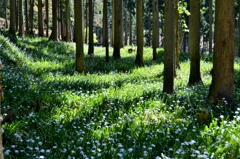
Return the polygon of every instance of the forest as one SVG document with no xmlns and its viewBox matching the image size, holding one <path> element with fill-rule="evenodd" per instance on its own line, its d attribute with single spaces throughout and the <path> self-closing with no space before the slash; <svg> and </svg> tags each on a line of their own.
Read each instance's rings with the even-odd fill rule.
<svg viewBox="0 0 240 159">
<path fill-rule="evenodd" d="M 188 158 L 221 159 L 240 159 L 240 16 L 240 0 L 0 0 L 0 131 L 0 159 L 31 158 L 46 159 L 76 159 L 80 158 L 87 159 L 101 158 L 106 159 L 146 159 L 150 158 L 163 159 Z"/>
</svg>

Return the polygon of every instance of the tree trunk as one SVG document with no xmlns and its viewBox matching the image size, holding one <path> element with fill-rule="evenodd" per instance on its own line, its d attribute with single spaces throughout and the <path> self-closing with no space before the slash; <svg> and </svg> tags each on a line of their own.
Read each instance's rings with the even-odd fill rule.
<svg viewBox="0 0 240 159">
<path fill-rule="evenodd" d="M 153 60 L 156 60 L 157 58 L 157 36 L 160 36 L 158 35 L 157 34 L 158 24 L 157 13 L 158 15 L 157 11 L 157 7 L 158 7 L 156 4 L 156 0 L 152 0 L 152 4 L 153 16 L 153 39 L 152 43 L 153 51 Z"/>
<path fill-rule="evenodd" d="M 49 4 L 48 0 L 45 0 L 45 5 L 46 9 L 45 7 L 46 13 L 46 22 L 45 20 L 46 28 L 46 37 L 50 36 L 49 35 Z"/>
<path fill-rule="evenodd" d="M 30 0 L 30 34 L 31 34 L 35 33 L 33 31 L 33 22 L 34 8 L 34 0 Z"/>
<path fill-rule="evenodd" d="M 217 102 L 218 100 L 222 100 L 224 97 L 224 100 L 228 102 L 229 105 L 233 104 L 234 99 L 233 95 L 234 89 L 234 70 L 233 66 L 234 56 L 234 0 L 217 0 L 216 3 L 216 12 L 215 31 L 214 40 L 215 42 L 213 59 L 212 82 L 210 86 L 209 94 L 208 98 L 213 100 Z"/>
<path fill-rule="evenodd" d="M 179 46 L 180 48 L 179 41 L 179 17 L 178 6 L 178 2 L 180 1 L 176 0 L 175 1 L 175 6 L 176 4 L 175 11 L 175 35 L 176 36 L 175 43 L 175 63 L 174 70 L 174 74 L 175 78 L 177 76 L 176 71 L 176 69 L 180 69 L 180 51 Z"/>
<path fill-rule="evenodd" d="M 164 78 L 163 91 L 164 93 L 168 93 L 170 94 L 174 92 L 174 67 L 175 59 L 174 61 L 175 45 L 175 38 L 174 34 L 175 30 L 175 0 L 165 0 L 164 17 L 165 21 L 164 26 L 164 67 Z"/>
<path fill-rule="evenodd" d="M 115 2 L 116 1 L 112 0 L 112 35 L 111 40 L 112 38 L 111 42 L 112 40 L 111 44 L 114 48 L 114 36 L 115 30 L 114 32 L 115 26 L 114 27 L 115 23 Z"/>
<path fill-rule="evenodd" d="M 86 27 L 85 34 L 85 43 L 88 43 L 88 7 L 89 3 L 88 5 L 88 0 L 86 0 L 86 25 L 85 29 Z"/>
<path fill-rule="evenodd" d="M 213 4 L 212 0 L 209 0 L 209 54 L 212 54 L 212 29 L 213 17 L 212 6 L 212 2 Z"/>
<path fill-rule="evenodd" d="M 143 0 L 136 0 L 137 10 L 137 27 L 136 25 L 137 29 L 137 53 L 135 63 L 138 65 L 143 65 Z"/>
<path fill-rule="evenodd" d="M 52 32 L 50 38 L 49 36 L 49 40 L 58 41 L 58 0 L 52 0 L 52 15 L 53 19 L 52 26 Z"/>
<path fill-rule="evenodd" d="M 83 1 L 78 0 L 74 0 L 74 6 L 75 24 L 76 30 L 75 35 L 76 33 L 76 71 L 80 73 L 85 73 L 86 75 L 86 70 L 84 62 L 84 53 L 83 40 L 82 23 L 82 17 Z"/>
<path fill-rule="evenodd" d="M 238 35 L 239 39 L 238 44 L 238 57 L 240 57 L 240 17 L 239 15 L 238 22 Z M 240 0 L 238 0 L 238 13 L 240 16 Z"/>
<path fill-rule="evenodd" d="M 120 26 L 121 24 L 120 15 L 121 11 L 119 10 L 121 10 L 119 6 L 120 6 L 120 1 L 114 1 L 114 18 L 113 22 L 114 20 L 114 26 L 113 28 L 114 32 L 114 36 L 113 41 L 114 47 L 113 56 L 115 59 L 120 58 L 121 58 L 120 53 L 121 43 L 120 45 L 121 39 L 119 38 L 121 38 L 120 34 L 122 34 Z"/>
<path fill-rule="evenodd" d="M 41 37 L 45 36 L 44 35 L 43 24 L 43 19 L 42 4 L 42 0 L 38 0 L 38 31 L 39 31 L 38 35 Z"/>
<path fill-rule="evenodd" d="M 5 23 L 5 27 L 7 30 L 8 26 L 7 13 L 7 0 L 4 0 L 4 9 Z"/>
<path fill-rule="evenodd" d="M 16 31 L 18 31 L 19 23 L 19 16 L 18 5 L 18 1 L 20 0 L 15 0 L 15 5 L 16 11 L 15 12 L 16 16 L 15 14 L 16 20 L 15 18 L 16 22 L 16 24 L 15 22 L 16 26 Z"/>
<path fill-rule="evenodd" d="M 192 0 L 190 2 L 190 10 L 191 14 L 190 19 L 190 38 L 189 36 L 190 44 L 190 52 L 191 58 L 190 75 L 188 84 L 191 85 L 193 85 L 198 83 L 202 83 L 201 75 L 200 70 L 200 1 Z"/>
<path fill-rule="evenodd" d="M 64 28 L 64 24 L 63 11 L 63 0 L 59 0 L 60 5 L 59 3 L 60 8 L 59 6 L 59 12 L 60 26 L 61 29 L 60 30 L 61 34 L 60 32 L 61 38 L 61 40 L 65 40 L 66 42 L 66 36 Z M 67 16 L 65 12 L 65 16 L 66 15 L 65 17 Z"/>
<path fill-rule="evenodd" d="M 120 20 L 119 18 L 120 22 L 119 26 L 120 28 L 120 33 L 119 31 L 120 37 L 120 46 L 122 49 L 123 45 L 123 20 L 122 7 L 123 9 L 122 4 L 122 0 L 119 0 L 119 4 L 118 9 L 120 17 L 119 16 Z"/>
<path fill-rule="evenodd" d="M 25 0 L 25 28 L 26 32 L 29 32 L 29 19 L 28 6 L 28 0 Z"/>
<path fill-rule="evenodd" d="M 104 23 L 103 21 L 104 25 L 104 44 L 106 48 L 106 62 L 109 62 L 109 54 L 108 39 L 108 22 L 107 13 L 108 15 L 107 6 L 107 0 L 104 0 L 103 9 L 103 17 L 104 15 L 103 19 Z"/>
<path fill-rule="evenodd" d="M 24 33 L 23 20 L 23 4 L 22 0 L 19 0 L 18 5 L 19 3 L 19 34 L 17 34 L 21 37 L 22 37 Z"/>
<path fill-rule="evenodd" d="M 10 0 L 10 24 L 9 33 L 15 36 L 16 34 L 16 24 L 15 26 L 16 20 L 16 16 L 15 18 L 16 14 L 15 12 L 16 10 L 15 0 Z"/>
<path fill-rule="evenodd" d="M 66 6 L 65 13 L 66 11 L 65 15 L 66 13 L 65 19 L 66 17 L 66 42 L 70 42 L 71 40 L 70 24 L 70 4 L 69 0 L 66 0 L 65 8 Z"/>
<path fill-rule="evenodd" d="M 128 34 L 127 31 L 128 33 L 127 28 L 127 0 L 124 0 L 124 7 L 125 5 L 124 10 L 124 21 L 125 19 L 124 26 L 124 34 L 125 32 L 124 41 L 124 45 L 128 45 L 128 41 L 127 43 L 128 38 Z"/>
<path fill-rule="evenodd" d="M 93 42 L 94 44 L 93 33 L 93 1 L 91 0 L 89 0 L 89 42 L 88 55 L 94 55 L 94 46 Z"/>
</svg>

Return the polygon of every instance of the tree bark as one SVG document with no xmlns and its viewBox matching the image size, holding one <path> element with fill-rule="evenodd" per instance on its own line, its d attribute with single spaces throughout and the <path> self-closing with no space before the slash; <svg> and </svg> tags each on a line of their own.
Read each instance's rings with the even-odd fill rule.
<svg viewBox="0 0 240 159">
<path fill-rule="evenodd" d="M 170 94 L 174 92 L 174 67 L 175 59 L 174 61 L 175 45 L 175 38 L 174 34 L 175 30 L 175 0 L 165 0 L 164 17 L 165 21 L 164 26 L 164 77 L 163 92 L 166 93 Z"/>
<path fill-rule="evenodd" d="M 84 53 L 83 40 L 82 23 L 82 13 L 83 5 L 82 1 L 76 0 L 74 0 L 74 9 L 75 21 L 76 33 L 75 31 L 76 37 L 76 71 L 80 73 L 85 73 L 86 75 L 86 70 L 84 62 Z"/>
<path fill-rule="evenodd" d="M 42 4 L 42 0 L 38 0 L 38 32 L 39 30 L 38 34 L 41 38 L 42 37 L 44 36 L 43 23 L 43 19 Z"/>
<path fill-rule="evenodd" d="M 16 9 L 15 13 L 16 15 L 15 16 L 16 20 L 15 18 L 16 22 L 15 25 L 16 23 L 16 32 L 18 30 L 19 24 L 19 13 L 18 8 L 19 10 L 18 5 L 18 1 L 20 0 L 15 0 L 15 7 Z"/>
<path fill-rule="evenodd" d="M 234 56 L 234 0 L 216 0 L 216 12 L 215 31 L 214 40 L 215 42 L 213 59 L 212 82 L 210 88 L 208 98 L 213 100 L 216 102 L 223 99 L 228 102 L 229 105 L 232 105 L 234 101 L 233 93 L 234 91 L 234 70 L 233 66 Z"/>
<path fill-rule="evenodd" d="M 16 14 L 15 12 L 16 10 L 15 0 L 10 0 L 10 24 L 9 33 L 13 35 L 14 37 L 16 34 L 16 24 L 15 26 L 16 20 L 16 16 L 15 18 Z"/>
<path fill-rule="evenodd" d="M 19 34 L 17 34 L 21 37 L 22 37 L 24 33 L 23 20 L 23 4 L 22 0 L 19 0 L 18 4 L 19 2 Z"/>
<path fill-rule="evenodd" d="M 143 0 L 136 0 L 137 10 L 137 27 L 136 25 L 137 29 L 137 53 L 135 63 L 138 65 L 143 65 Z"/>
<path fill-rule="evenodd" d="M 129 45 L 132 46 L 133 45 L 132 40 L 132 12 L 130 7 L 129 10 Z"/>
<path fill-rule="evenodd" d="M 34 8 L 34 0 L 30 0 L 30 15 L 29 19 L 30 25 L 30 34 L 31 34 L 35 33 L 33 31 L 33 22 Z"/>
<path fill-rule="evenodd" d="M 191 60 L 190 71 L 190 75 L 188 84 L 191 85 L 197 84 L 198 83 L 202 83 L 201 75 L 200 70 L 200 1 L 192 0 L 190 2 L 190 10 L 191 14 L 190 19 L 190 38 L 189 36 L 190 42 L 190 50 Z"/>
<path fill-rule="evenodd" d="M 50 36 L 49 35 L 49 1 L 47 0 L 45 0 L 45 4 L 46 18 L 46 22 L 45 20 L 46 28 L 46 37 Z"/>
<path fill-rule="evenodd" d="M 49 40 L 58 41 L 58 0 L 52 0 L 52 15 L 53 19 L 52 26 L 52 32 L 50 38 L 49 36 Z"/>
<path fill-rule="evenodd" d="M 71 40 L 70 24 L 70 4 L 69 0 L 66 0 L 65 8 L 66 7 L 65 11 L 66 13 L 65 12 L 66 16 L 65 15 L 66 18 L 66 42 L 70 42 Z"/>
<path fill-rule="evenodd" d="M 125 32 L 124 39 L 124 45 L 128 45 L 127 41 L 128 39 L 127 23 L 127 0 L 124 0 L 124 7 L 125 5 L 124 10 L 124 21 L 125 19 L 124 24 L 124 34 Z"/>
<path fill-rule="evenodd" d="M 119 7 L 120 5 L 120 1 L 114 1 L 114 21 L 113 19 L 114 23 L 113 32 L 114 33 L 113 37 L 114 35 L 113 42 L 114 46 L 113 57 L 116 59 L 121 58 L 120 53 L 121 43 L 120 45 L 121 39 L 119 38 L 121 38 L 120 34 L 122 34 L 120 26 L 121 24 L 121 20 L 120 16 L 121 10 L 120 12 L 121 8 Z"/>
<path fill-rule="evenodd" d="M 153 60 L 156 60 L 157 58 L 157 36 L 160 36 L 158 35 L 157 34 L 158 24 L 157 13 L 158 15 L 157 11 L 157 7 L 158 7 L 156 4 L 156 0 L 152 0 L 152 4 L 153 16 L 153 21 L 152 19 L 153 23 L 153 39 L 152 43 L 153 53 Z"/>
<path fill-rule="evenodd" d="M 213 18 L 212 3 L 213 3 L 212 0 L 209 0 L 209 54 L 212 54 L 212 28 Z"/>
<path fill-rule="evenodd" d="M 107 0 L 104 0 L 103 9 L 103 15 L 104 15 L 103 19 L 104 23 L 103 21 L 104 25 L 104 43 L 106 50 L 106 62 L 109 62 L 109 52 L 108 37 L 108 22 L 107 13 L 108 15 L 107 6 Z"/>
<path fill-rule="evenodd" d="M 89 44 L 88 51 L 88 55 L 94 55 L 94 46 L 93 42 L 94 44 L 93 33 L 93 0 L 89 0 Z"/>
</svg>

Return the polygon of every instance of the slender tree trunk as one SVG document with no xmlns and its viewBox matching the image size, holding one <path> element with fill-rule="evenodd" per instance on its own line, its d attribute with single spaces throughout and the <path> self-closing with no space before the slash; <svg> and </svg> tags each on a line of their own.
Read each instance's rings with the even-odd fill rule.
<svg viewBox="0 0 240 159">
<path fill-rule="evenodd" d="M 34 0 L 30 0 L 30 34 L 31 34 L 35 33 L 33 31 L 33 21 L 34 9 L 33 11 L 34 5 Z"/>
<path fill-rule="evenodd" d="M 39 31 L 38 35 L 41 37 L 45 36 L 44 35 L 43 24 L 43 19 L 42 4 L 42 0 L 38 0 L 38 31 Z"/>
<path fill-rule="evenodd" d="M 5 23 L 5 27 L 7 30 L 8 26 L 7 13 L 7 0 L 4 0 L 4 9 Z"/>
<path fill-rule="evenodd" d="M 103 9 L 103 17 L 104 15 L 103 19 L 104 23 L 103 21 L 104 25 L 104 44 L 106 48 L 106 62 L 109 62 L 109 53 L 108 38 L 108 15 L 107 17 L 108 12 L 107 7 L 107 0 L 104 0 Z"/>
<path fill-rule="evenodd" d="M 176 4 L 175 11 L 175 35 L 176 36 L 175 43 L 175 65 L 174 70 L 175 68 L 174 74 L 175 78 L 177 76 L 176 71 L 176 69 L 180 69 L 180 52 L 179 45 L 180 47 L 179 42 L 179 17 L 178 6 L 178 2 L 180 1 L 176 0 L 175 1 L 175 6 Z"/>
<path fill-rule="evenodd" d="M 85 43 L 88 43 L 88 7 L 89 3 L 88 5 L 88 0 L 86 0 L 86 25 L 85 29 L 86 27 L 85 34 Z"/>
<path fill-rule="evenodd" d="M 157 8 L 158 6 L 156 4 L 156 0 L 152 0 L 152 4 L 153 16 L 153 39 L 152 43 L 153 51 L 153 60 L 156 60 L 157 58 L 157 48 L 156 50 L 157 46 L 157 36 L 160 36 L 158 35 L 157 34 L 158 24 L 157 13 L 158 15 L 156 7 Z"/>
<path fill-rule="evenodd" d="M 28 6 L 28 0 L 25 0 L 25 9 L 24 7 L 25 11 L 25 28 L 26 32 L 29 32 L 29 19 Z"/>
<path fill-rule="evenodd" d="M 52 32 L 50 38 L 49 36 L 49 40 L 58 41 L 58 0 L 52 0 L 52 15 L 53 19 L 52 26 Z"/>
<path fill-rule="evenodd" d="M 15 36 L 16 34 L 16 24 L 15 26 L 16 20 L 16 16 L 15 18 L 16 14 L 15 12 L 16 10 L 15 0 L 10 0 L 10 24 L 9 33 Z"/>
<path fill-rule="evenodd" d="M 130 7 L 129 9 L 129 45 L 133 46 L 131 45 L 133 45 L 132 40 L 133 39 L 132 36 L 132 13 Z"/>
<path fill-rule="evenodd" d="M 94 46 L 93 42 L 94 44 L 93 33 L 93 1 L 91 0 L 89 0 L 89 44 L 88 51 L 88 55 L 94 55 Z"/>
<path fill-rule="evenodd" d="M 50 36 L 49 35 L 49 1 L 47 0 L 45 0 L 45 5 L 46 9 L 45 7 L 46 15 L 46 22 L 45 20 L 46 28 L 46 37 Z"/>
<path fill-rule="evenodd" d="M 234 70 L 233 66 L 234 56 L 234 0 L 216 0 L 216 14 L 215 29 L 214 42 L 215 42 L 213 59 L 212 82 L 210 86 L 209 94 L 208 99 L 212 99 L 216 102 L 223 99 L 228 102 L 229 106 L 233 104 L 234 100 L 233 91 L 234 93 Z"/>
<path fill-rule="evenodd" d="M 76 71 L 80 73 L 85 73 L 86 75 L 86 70 L 84 62 L 84 53 L 83 40 L 82 23 L 82 17 L 83 1 L 78 0 L 74 0 L 74 4 L 75 20 L 76 25 L 75 26 L 77 31 L 75 32 L 76 36 Z"/>
<path fill-rule="evenodd" d="M 114 32 L 115 28 L 115 2 L 116 1 L 112 0 L 112 43 L 111 44 L 114 48 L 114 36 L 115 30 Z"/>
<path fill-rule="evenodd" d="M 120 53 L 121 43 L 120 45 L 121 39 L 119 38 L 121 38 L 120 34 L 122 33 L 120 29 L 121 22 L 120 18 L 121 14 L 119 13 L 121 13 L 120 9 L 119 5 L 120 7 L 120 1 L 114 1 L 114 25 L 113 30 L 114 30 L 113 34 L 114 32 L 114 37 L 113 41 L 114 47 L 113 56 L 115 59 L 120 58 L 121 58 Z"/>
<path fill-rule="evenodd" d="M 158 8 L 159 5 L 158 0 L 156 2 L 156 7 L 155 5 L 156 9 L 156 24 L 157 22 L 156 27 L 156 48 L 159 48 L 159 34 L 160 36 L 159 31 L 159 6 Z"/>
<path fill-rule="evenodd" d="M 64 28 L 64 24 L 63 11 L 63 0 L 59 0 L 60 5 L 59 3 L 60 6 L 59 9 L 60 25 L 60 29 L 61 28 L 60 30 L 61 34 L 60 32 L 61 38 L 61 40 L 65 40 L 66 42 L 66 36 Z M 65 17 L 67 16 L 65 12 L 65 16 L 66 15 Z"/>
<path fill-rule="evenodd" d="M 170 94 L 174 92 L 174 67 L 175 59 L 174 61 L 175 45 L 175 38 L 174 34 L 175 30 L 175 0 L 165 0 L 164 17 L 165 21 L 164 26 L 164 67 L 164 78 L 163 91 L 164 93 L 168 93 Z"/>
<path fill-rule="evenodd" d="M 120 19 L 119 18 L 120 22 L 119 26 L 120 28 L 120 33 L 119 31 L 120 35 L 120 46 L 122 49 L 123 45 L 123 15 L 122 10 L 123 6 L 122 8 L 123 4 L 122 6 L 122 0 L 119 0 L 119 4 L 121 4 L 117 7 L 119 7 L 119 11 Z"/>
<path fill-rule="evenodd" d="M 22 37 L 24 33 L 24 29 L 23 25 L 24 27 L 23 22 L 23 4 L 22 0 L 19 0 L 18 4 L 19 2 L 19 34 L 17 34 L 21 37 Z"/>
<path fill-rule="evenodd" d="M 188 84 L 191 85 L 197 84 L 198 83 L 202 83 L 201 75 L 200 70 L 200 1 L 192 0 L 190 2 L 190 10 L 191 14 L 190 19 L 190 52 L 191 58 L 190 75 Z"/>
<path fill-rule="evenodd" d="M 143 65 L 143 0 L 136 0 L 137 10 L 137 18 L 136 16 L 137 20 L 137 53 L 135 63 L 138 65 Z"/>
<path fill-rule="evenodd" d="M 15 0 L 15 5 L 16 11 L 15 12 L 16 16 L 15 14 L 16 20 L 15 18 L 16 22 L 16 24 L 15 22 L 16 26 L 16 32 L 18 30 L 19 24 L 19 16 L 18 5 L 18 1 L 20 0 Z"/>
<path fill-rule="evenodd" d="M 128 39 L 127 23 L 127 0 L 124 0 L 124 7 L 125 5 L 124 10 L 124 21 L 125 19 L 124 26 L 124 30 L 125 34 L 124 39 L 124 45 L 128 45 L 127 41 Z"/>
<path fill-rule="evenodd" d="M 209 0 L 209 54 L 212 54 L 212 28 L 213 18 L 212 5 L 213 1 L 212 3 L 213 0 Z"/>
<path fill-rule="evenodd" d="M 66 0 L 65 8 L 66 7 L 65 11 L 66 13 L 65 12 L 66 16 L 65 15 L 66 18 L 66 41 L 69 42 L 71 41 L 70 24 L 70 4 L 69 0 Z"/>
<path fill-rule="evenodd" d="M 240 57 L 240 17 L 239 15 L 238 22 L 238 35 L 239 39 L 238 44 L 238 57 Z M 238 13 L 240 16 L 240 0 L 238 0 Z"/>
</svg>

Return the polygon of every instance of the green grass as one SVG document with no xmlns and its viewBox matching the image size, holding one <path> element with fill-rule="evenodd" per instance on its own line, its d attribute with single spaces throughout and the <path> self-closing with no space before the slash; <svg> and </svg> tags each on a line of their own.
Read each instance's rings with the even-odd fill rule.
<svg viewBox="0 0 240 159">
<path fill-rule="evenodd" d="M 178 76 L 175 80 L 175 94 L 171 95 L 163 94 L 163 49 L 158 49 L 158 61 L 152 61 L 152 48 L 144 48 L 144 67 L 134 66 L 135 53 L 127 54 L 127 47 L 121 50 L 121 59 L 115 60 L 111 58 L 109 63 L 105 63 L 104 48 L 95 47 L 95 57 L 86 56 L 85 61 L 89 73 L 85 76 L 75 72 L 75 47 L 74 43 L 54 42 L 48 42 L 47 38 L 29 37 L 18 39 L 14 43 L 0 35 L 0 57 L 4 65 L 3 79 L 5 98 L 2 108 L 4 118 L 11 110 L 15 114 L 12 119 L 3 125 L 4 132 L 3 138 L 5 158 L 139 158 L 240 158 L 240 137 L 239 133 L 240 129 L 240 91 L 239 62 L 235 62 L 235 95 L 236 108 L 229 110 L 224 102 L 215 106 L 206 100 L 211 79 L 210 71 L 212 67 L 212 57 L 202 55 L 201 72 L 204 85 L 187 86 L 189 75 L 189 57 L 187 53 L 181 55 L 181 70 L 177 70 Z M 209 110 L 209 120 L 202 123 L 197 123 L 196 113 L 205 108 Z M 85 53 L 87 52 L 87 45 L 84 45 Z M 110 47 L 110 55 L 114 51 Z"/>
</svg>

